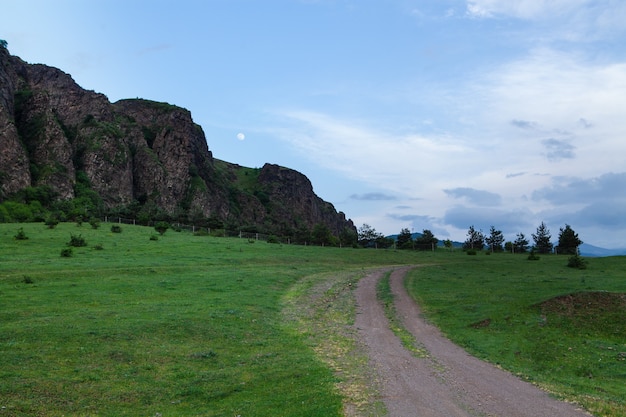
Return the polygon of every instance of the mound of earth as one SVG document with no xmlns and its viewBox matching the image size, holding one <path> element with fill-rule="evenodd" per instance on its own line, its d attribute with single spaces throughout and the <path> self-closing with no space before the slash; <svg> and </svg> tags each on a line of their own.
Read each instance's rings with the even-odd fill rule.
<svg viewBox="0 0 626 417">
<path fill-rule="evenodd" d="M 626 336 L 626 323 L 623 319 L 626 315 L 626 293 L 596 292 L 580 292 L 560 296 L 544 301 L 538 305 L 543 315 L 548 319 L 567 320 L 571 325 L 583 328 L 591 328 L 597 331 L 604 329 L 605 331 L 609 329 L 613 333 L 624 333 Z"/>
</svg>

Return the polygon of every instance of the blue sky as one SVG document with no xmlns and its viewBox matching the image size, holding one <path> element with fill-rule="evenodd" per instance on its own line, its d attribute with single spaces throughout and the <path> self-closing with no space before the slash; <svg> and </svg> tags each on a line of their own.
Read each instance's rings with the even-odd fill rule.
<svg viewBox="0 0 626 417">
<path fill-rule="evenodd" d="M 388 235 L 406 228 L 419 232 L 428 228 L 440 239 L 464 240 L 469 225 L 487 232 L 492 224 L 511 241 L 520 232 L 529 237 L 543 220 L 557 240 L 559 228 L 569 223 L 584 242 L 605 247 L 626 247 L 626 3 L 621 0 L 197 0 L 104 0 L 2 1 L 0 38 L 7 40 L 10 52 L 28 62 L 52 65 L 70 74 L 84 88 L 103 93 L 112 101 L 137 97 L 172 103 L 189 109 L 205 133 L 213 157 L 255 168 L 269 162 L 293 168 L 310 177 L 316 193 L 361 226 L 365 223 Z"/>
</svg>

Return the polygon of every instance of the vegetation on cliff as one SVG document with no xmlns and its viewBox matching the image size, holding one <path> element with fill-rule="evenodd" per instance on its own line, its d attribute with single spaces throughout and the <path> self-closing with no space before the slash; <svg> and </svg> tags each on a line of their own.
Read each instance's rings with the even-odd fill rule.
<svg viewBox="0 0 626 417">
<path fill-rule="evenodd" d="M 194 122 L 189 111 L 171 104 L 139 99 L 131 99 L 110 103 L 104 95 L 82 89 L 70 76 L 55 68 L 28 64 L 0 47 L 0 148 L 0 221 L 42 221 L 52 215 L 62 221 L 117 216 L 134 219 L 141 224 L 158 221 L 178 222 L 206 227 L 254 232 L 280 236 L 296 241 L 311 241 L 316 227 L 322 244 L 353 244 L 356 240 L 356 229 L 350 220 L 316 195 L 309 180 L 297 171 L 271 164 L 258 168 L 248 168 L 213 158 L 202 128 Z"/>
</svg>

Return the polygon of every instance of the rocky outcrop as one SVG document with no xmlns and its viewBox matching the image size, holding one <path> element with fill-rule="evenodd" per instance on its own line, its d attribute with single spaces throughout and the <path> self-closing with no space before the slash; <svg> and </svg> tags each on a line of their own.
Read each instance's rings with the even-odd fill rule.
<svg viewBox="0 0 626 417">
<path fill-rule="evenodd" d="M 105 211 L 128 207 L 146 214 L 200 220 L 205 219 L 282 235 L 299 228 L 310 229 L 320 222 L 337 234 L 345 229 L 355 230 L 354 225 L 332 206 L 315 195 L 310 180 L 296 171 L 268 163 L 261 169 L 253 169 L 214 159 L 201 127 L 194 123 L 189 111 L 174 105 L 139 99 L 122 100 L 112 104 L 103 94 L 85 90 L 77 85 L 70 75 L 52 67 L 27 64 L 0 46 L 0 202 L 26 187 L 49 187 L 61 201 L 76 198 L 78 190 L 90 189 L 98 195 Z M 239 180 L 242 175 L 251 176 L 243 183 Z"/>
</svg>

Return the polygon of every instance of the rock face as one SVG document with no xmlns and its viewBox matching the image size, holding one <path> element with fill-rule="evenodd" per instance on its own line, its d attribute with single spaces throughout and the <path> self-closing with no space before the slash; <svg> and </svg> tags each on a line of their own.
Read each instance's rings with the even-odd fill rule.
<svg viewBox="0 0 626 417">
<path fill-rule="evenodd" d="M 0 47 L 0 202 L 27 187 L 47 187 L 55 193 L 57 199 L 68 200 L 76 197 L 77 189 L 90 189 L 100 197 L 105 211 L 132 207 L 135 212 L 195 220 L 208 219 L 237 227 L 246 227 L 261 232 L 288 235 L 298 229 L 312 229 L 315 225 L 324 224 L 335 236 L 345 230 L 356 231 L 353 223 L 314 193 L 310 181 L 303 175 L 293 170 L 269 164 L 260 169 L 247 168 L 213 158 L 201 127 L 194 123 L 190 111 L 170 104 L 138 99 L 126 100 L 110 103 L 106 96 L 80 88 L 68 74 L 56 68 L 29 64 Z"/>
</svg>

